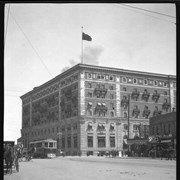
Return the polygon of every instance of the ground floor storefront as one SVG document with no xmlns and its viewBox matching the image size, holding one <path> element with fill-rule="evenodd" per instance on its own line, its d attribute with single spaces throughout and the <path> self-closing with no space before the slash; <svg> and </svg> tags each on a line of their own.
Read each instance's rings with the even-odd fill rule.
<svg viewBox="0 0 180 180">
<path fill-rule="evenodd" d="M 129 139 L 127 140 L 128 148 L 127 152 L 128 156 L 137 157 L 149 157 L 156 158 L 175 159 L 176 157 L 176 138 L 168 137 L 164 138 L 160 137 L 157 137 L 152 140 L 150 140 L 150 137 L 146 139 Z"/>
</svg>

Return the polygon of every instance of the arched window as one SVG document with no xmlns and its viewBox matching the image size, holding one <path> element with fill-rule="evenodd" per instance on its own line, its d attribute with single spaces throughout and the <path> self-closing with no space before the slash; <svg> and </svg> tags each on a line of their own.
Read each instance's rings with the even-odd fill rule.
<svg viewBox="0 0 180 180">
<path fill-rule="evenodd" d="M 137 83 L 137 79 L 134 78 L 133 81 L 133 83 L 137 84 L 135 83 Z"/>
<path fill-rule="evenodd" d="M 145 78 L 144 83 L 146 86 L 147 84 L 147 80 Z"/>
<path fill-rule="evenodd" d="M 157 81 L 154 81 L 154 85 L 157 86 L 158 85 Z"/>
</svg>

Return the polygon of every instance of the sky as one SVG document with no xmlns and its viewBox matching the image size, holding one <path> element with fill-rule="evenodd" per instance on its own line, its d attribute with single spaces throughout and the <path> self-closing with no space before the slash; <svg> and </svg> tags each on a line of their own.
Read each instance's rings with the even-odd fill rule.
<svg viewBox="0 0 180 180">
<path fill-rule="evenodd" d="M 133 3 L 127 4 L 104 3 L 100 4 L 82 4 L 78 3 L 74 4 L 47 4 L 43 3 L 37 4 L 25 4 L 6 4 L 4 12 L 5 16 L 4 23 L 4 35 L 5 39 L 4 58 L 4 140 L 11 140 L 16 141 L 21 136 L 22 112 L 22 105 L 21 96 L 36 87 L 48 81 L 74 65 L 81 63 L 82 49 L 83 47 L 83 63 L 88 64 L 110 67 L 171 75 L 176 75 L 176 9 L 175 4 L 157 4 L 159 3 L 149 4 L 146 3 L 138 4 Z M 92 41 L 82 41 L 82 31 L 91 36 Z"/>
</svg>

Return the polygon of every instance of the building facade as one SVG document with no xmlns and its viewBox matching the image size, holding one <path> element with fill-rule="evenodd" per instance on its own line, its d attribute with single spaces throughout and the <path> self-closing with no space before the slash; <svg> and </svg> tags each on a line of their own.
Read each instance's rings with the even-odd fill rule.
<svg viewBox="0 0 180 180">
<path fill-rule="evenodd" d="M 153 136 L 168 137 L 172 137 L 176 138 L 176 112 L 172 112 L 170 113 L 164 114 L 159 116 L 153 117 L 150 118 L 150 135 Z"/>
<path fill-rule="evenodd" d="M 174 76 L 126 70 L 82 64 L 78 64 L 71 68 L 42 85 L 21 96 L 22 102 L 22 127 L 21 131 L 24 147 L 29 147 L 29 143 L 36 140 L 50 138 L 57 140 L 59 148 L 65 151 L 67 155 L 85 155 L 90 152 L 95 155 L 100 151 L 115 150 L 119 151 L 123 150 L 129 131 L 129 139 L 138 136 L 146 137 L 149 133 L 149 118 L 161 114 L 166 114 L 176 108 L 176 77 Z"/>
</svg>

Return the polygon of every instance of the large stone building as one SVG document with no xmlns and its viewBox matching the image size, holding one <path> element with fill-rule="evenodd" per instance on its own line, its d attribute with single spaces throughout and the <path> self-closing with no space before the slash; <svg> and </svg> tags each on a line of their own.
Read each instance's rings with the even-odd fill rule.
<svg viewBox="0 0 180 180">
<path fill-rule="evenodd" d="M 171 75 L 167 75 L 143 72 L 112 68 L 88 65 L 84 64 L 78 64 L 40 86 L 35 88 L 31 91 L 21 96 L 22 102 L 22 127 L 21 131 L 24 147 L 29 147 L 29 143 L 36 140 L 50 138 L 54 139 L 58 141 L 58 148 L 63 149 L 67 155 L 74 155 L 78 154 L 85 155 L 90 152 L 96 155 L 98 151 L 115 150 L 123 150 L 124 139 L 126 139 L 128 134 L 128 126 L 129 128 L 129 139 L 139 135 L 139 126 L 143 131 L 143 136 L 148 136 L 149 117 L 167 113 L 176 107 L 176 77 Z M 131 97 L 128 106 L 128 95 Z"/>
</svg>

